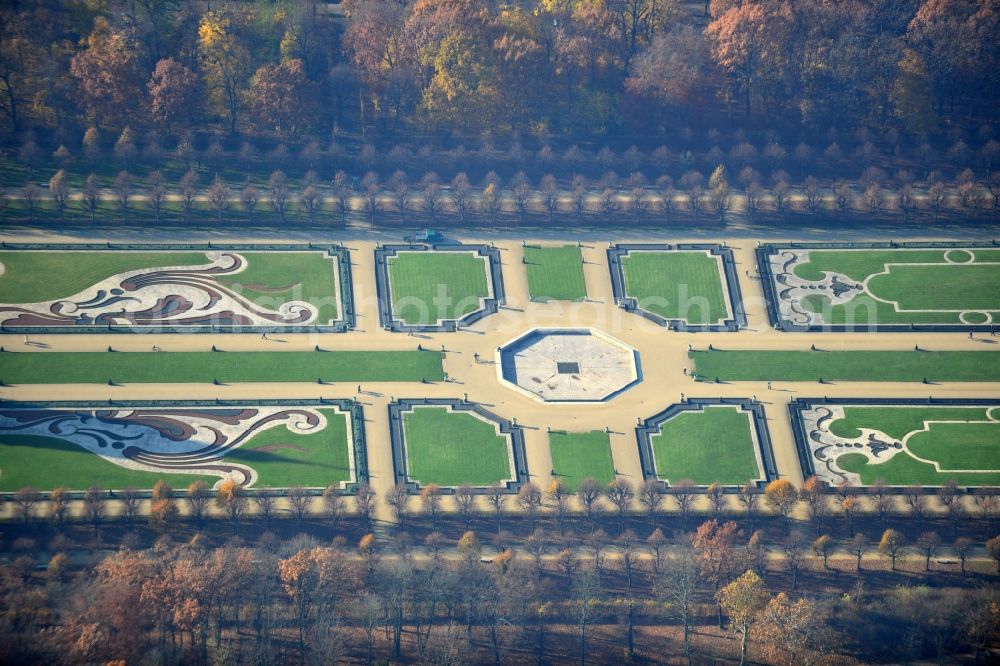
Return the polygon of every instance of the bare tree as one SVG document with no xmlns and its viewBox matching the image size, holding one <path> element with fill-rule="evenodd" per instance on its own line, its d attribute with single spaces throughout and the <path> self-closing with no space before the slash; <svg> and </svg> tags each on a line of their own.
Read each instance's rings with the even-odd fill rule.
<svg viewBox="0 0 1000 666">
<path fill-rule="evenodd" d="M 758 501 L 760 496 L 756 486 L 752 482 L 748 482 L 739 488 L 738 501 L 743 505 L 746 516 L 749 522 L 749 531 L 753 533 Z"/>
<path fill-rule="evenodd" d="M 127 223 L 128 217 L 129 203 L 132 192 L 132 179 L 131 174 L 123 170 L 118 173 L 113 183 L 113 187 L 119 208 L 122 214 L 122 220 Z"/>
<path fill-rule="evenodd" d="M 367 529 L 371 529 L 376 507 L 377 500 L 377 496 L 375 492 L 369 484 L 363 484 L 358 487 L 354 497 L 355 506 L 358 514 L 365 523 Z"/>
<path fill-rule="evenodd" d="M 925 556 L 925 571 L 930 572 L 930 560 L 936 556 L 941 546 L 941 539 L 937 532 L 933 531 L 924 531 L 919 536 L 914 546 Z"/>
<path fill-rule="evenodd" d="M 123 507 L 122 514 L 125 518 L 127 524 L 131 525 L 138 514 L 139 510 L 140 495 L 138 489 L 130 486 L 123 489 L 118 495 Z"/>
<path fill-rule="evenodd" d="M 332 182 L 334 197 L 334 204 L 337 211 L 340 216 L 342 225 L 346 225 L 347 221 L 347 217 L 351 210 L 350 201 L 351 191 L 348 174 L 342 170 L 338 170 L 335 175 Z"/>
<path fill-rule="evenodd" d="M 41 190 L 35 183 L 29 182 L 21 188 L 20 193 L 22 200 L 31 220 L 36 222 L 37 211 Z"/>
<path fill-rule="evenodd" d="M 646 510 L 649 516 L 652 528 L 656 529 L 656 519 L 657 513 L 664 500 L 659 480 L 657 479 L 645 479 L 640 486 L 638 497 L 640 503 Z"/>
<path fill-rule="evenodd" d="M 467 484 L 463 484 L 458 487 L 455 492 L 455 501 L 458 506 L 460 514 L 464 522 L 464 529 L 468 531 L 473 513 L 475 510 L 476 496 L 471 486 Z"/>
<path fill-rule="evenodd" d="M 197 194 L 197 175 L 194 171 L 189 169 L 182 177 L 179 183 L 179 187 L 181 196 L 182 210 L 183 208 L 185 222 L 190 221 L 191 214 L 193 210 Z"/>
<path fill-rule="evenodd" d="M 271 207 L 278 214 L 282 225 L 285 221 L 285 216 L 290 193 L 287 184 L 287 178 L 282 170 L 274 170 L 270 176 L 268 182 L 268 191 L 269 203 Z"/>
<path fill-rule="evenodd" d="M 670 222 L 676 207 L 676 190 L 670 176 L 664 175 L 657 178 L 657 188 L 659 191 L 661 203 L 661 208 L 666 222 Z"/>
<path fill-rule="evenodd" d="M 596 528 L 596 524 L 595 515 L 601 495 L 601 488 L 599 483 L 592 477 L 587 477 L 579 483 L 576 494 L 578 499 L 591 523 L 592 531 Z"/>
<path fill-rule="evenodd" d="M 684 655 L 690 664 L 691 658 L 691 645 L 690 640 L 691 626 L 695 619 L 696 595 L 699 583 L 700 564 L 688 536 L 683 536 L 668 567 L 664 567 L 662 574 L 656 578 L 656 590 L 659 596 L 667 605 L 674 619 L 679 620 L 683 628 L 683 637 Z"/>
<path fill-rule="evenodd" d="M 468 214 L 471 208 L 471 192 L 472 188 L 467 175 L 463 172 L 459 172 L 453 179 L 451 185 L 451 194 L 460 222 L 465 223 Z"/>
<path fill-rule="evenodd" d="M 520 171 L 511 179 L 511 190 L 518 215 L 521 223 L 525 221 L 529 200 L 532 190 L 526 175 Z"/>
<path fill-rule="evenodd" d="M 365 210 L 368 214 L 369 220 L 369 224 L 374 228 L 375 221 L 375 217 L 379 209 L 379 204 L 378 197 L 380 189 L 378 175 L 372 171 L 368 171 L 362 179 L 361 185 L 364 190 L 365 202 Z"/>
<path fill-rule="evenodd" d="M 554 479 L 551 483 L 547 491 L 548 496 L 555 506 L 559 528 L 560 535 L 564 535 L 565 521 L 570 493 L 563 482 L 559 479 Z"/>
<path fill-rule="evenodd" d="M 96 212 L 99 202 L 99 194 L 100 190 L 97 176 L 92 172 L 86 179 L 82 191 L 82 197 L 84 202 L 90 213 L 92 223 L 96 223 Z"/>
<path fill-rule="evenodd" d="M 240 198 L 243 208 L 247 211 L 248 217 L 248 223 L 252 225 L 254 212 L 259 202 L 260 195 L 258 190 L 248 183 L 240 193 Z"/>
<path fill-rule="evenodd" d="M 286 498 L 299 526 L 301 527 L 312 502 L 312 497 L 302 486 L 299 485 L 289 488 L 286 494 Z"/>
<path fill-rule="evenodd" d="M 497 534 L 500 534 L 502 530 L 502 525 L 503 511 L 506 499 L 505 491 L 503 487 L 497 484 L 493 484 L 488 488 L 486 496 L 488 504 L 493 508 L 497 526 Z"/>
<path fill-rule="evenodd" d="M 403 171 L 397 170 L 391 177 L 388 183 L 393 193 L 393 202 L 401 221 L 405 223 L 406 215 L 409 210 L 412 190 L 407 177 Z"/>
<path fill-rule="evenodd" d="M 385 495 L 385 501 L 393 511 L 397 521 L 401 524 L 404 522 L 407 513 L 408 491 L 405 485 L 401 483 L 398 483 L 388 490 Z"/>
<path fill-rule="evenodd" d="M 322 207 L 322 196 L 315 185 L 311 184 L 304 188 L 300 195 L 301 202 L 309 217 L 310 223 L 315 224 L 316 220 L 316 216 Z"/>
<path fill-rule="evenodd" d="M 918 527 L 921 526 L 926 515 L 927 509 L 927 500 L 925 492 L 922 486 L 917 485 L 913 485 L 907 487 L 904 491 L 904 502 L 909 506 L 911 515 L 915 521 Z"/>
<path fill-rule="evenodd" d="M 697 488 L 693 481 L 686 479 L 682 479 L 671 485 L 671 492 L 674 499 L 677 504 L 682 516 L 683 525 L 686 530 L 689 516 L 695 498 L 697 494 Z"/>
<path fill-rule="evenodd" d="M 58 208 L 60 217 L 60 221 L 65 221 L 65 209 L 69 194 L 69 188 L 67 175 L 65 169 L 60 169 L 53 175 L 49 181 L 49 191 Z"/>
<path fill-rule="evenodd" d="M 553 222 L 555 213 L 558 211 L 558 186 L 555 177 L 550 174 L 545 174 L 541 180 L 540 184 L 540 188 L 544 205 L 548 215 L 549 224 Z"/>
<path fill-rule="evenodd" d="M 223 221 L 223 212 L 229 207 L 231 191 L 218 174 L 217 174 L 212 184 L 207 193 L 210 205 L 215 212 L 217 217 L 217 222 L 221 225 Z"/>
<path fill-rule="evenodd" d="M 533 483 L 529 481 L 519 489 L 517 497 L 518 504 L 522 510 L 527 513 L 530 521 L 530 530 L 535 531 L 537 514 L 542 505 L 542 494 L 539 488 Z"/>
<path fill-rule="evenodd" d="M 441 489 L 437 484 L 431 483 L 423 487 L 420 492 L 420 498 L 424 512 L 430 517 L 433 531 L 437 529 L 437 522 L 440 514 L 441 498 Z"/>
<path fill-rule="evenodd" d="M 166 195 L 166 190 L 164 178 L 159 170 L 153 170 L 147 175 L 146 182 L 146 192 L 150 208 L 153 209 L 155 222 L 159 224 L 162 205 Z"/>
<path fill-rule="evenodd" d="M 442 193 L 440 184 L 437 181 L 437 176 L 430 172 L 425 178 L 423 193 L 423 207 L 428 216 L 432 221 L 436 222 L 442 210 Z M 428 176 L 434 176 L 428 179 Z"/>
<path fill-rule="evenodd" d="M 34 518 L 36 509 L 42 499 L 42 494 L 34 488 L 29 487 L 25 487 L 18 490 L 14 495 L 15 509 L 15 514 L 19 517 L 22 522 L 27 522 Z"/>
<path fill-rule="evenodd" d="M 627 512 L 631 509 L 635 494 L 633 487 L 627 480 L 620 478 L 616 478 L 607 486 L 607 495 L 609 500 L 616 508 L 618 512 L 620 525 L 620 534 L 625 534 L 625 524 Z"/>
</svg>

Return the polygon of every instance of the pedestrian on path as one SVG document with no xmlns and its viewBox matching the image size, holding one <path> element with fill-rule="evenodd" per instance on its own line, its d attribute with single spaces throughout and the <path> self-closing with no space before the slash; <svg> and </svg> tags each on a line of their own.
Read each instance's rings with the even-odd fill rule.
<svg viewBox="0 0 1000 666">
<path fill-rule="evenodd" d="M 266 342 L 267 338 L 268 340 L 266 332 L 263 332 L 261 335 L 261 340 L 265 340 Z"/>
<path fill-rule="evenodd" d="M 768 390 L 772 390 L 772 383 L 773 382 L 769 381 L 767 383 L 767 388 Z"/>
<path fill-rule="evenodd" d="M 24 343 L 25 345 L 29 345 L 29 339 L 27 335 L 25 335 L 24 338 Z"/>
<path fill-rule="evenodd" d="M 969 339 L 973 339 L 973 332 L 974 331 L 970 330 L 968 335 Z"/>
</svg>

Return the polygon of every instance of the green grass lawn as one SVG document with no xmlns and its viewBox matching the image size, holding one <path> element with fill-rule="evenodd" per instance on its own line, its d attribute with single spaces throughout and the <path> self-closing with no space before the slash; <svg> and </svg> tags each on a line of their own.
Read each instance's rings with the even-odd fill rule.
<svg viewBox="0 0 1000 666">
<path fill-rule="evenodd" d="M 740 485 L 761 476 L 756 460 L 749 414 L 735 407 L 725 406 L 708 406 L 702 411 L 683 412 L 663 423 L 658 434 L 651 437 L 657 476 L 672 483 L 688 478 L 700 486 L 717 482 L 726 485 Z"/>
<path fill-rule="evenodd" d="M 132 470 L 113 463 L 71 442 L 59 438 L 32 435 L 2 434 L 0 438 L 0 491 L 13 491 L 29 486 L 41 490 L 50 490 L 58 486 L 80 491 L 94 484 L 106 489 L 119 489 L 129 486 L 149 490 L 159 479 L 180 490 L 199 478 L 212 486 L 219 478 L 207 475 L 149 472 Z M 329 424 L 320 432 L 300 435 L 290 432 L 282 424 L 264 430 L 227 454 L 224 461 L 244 464 L 254 468 L 258 474 L 257 487 L 287 487 L 298 485 L 309 487 L 327 487 L 331 482 L 347 480 L 350 476 L 348 448 L 351 444 L 345 415 L 334 410 L 321 409 Z"/>
<path fill-rule="evenodd" d="M 565 245 L 557 247 L 530 245 L 523 248 L 530 296 L 536 300 L 568 300 L 572 301 L 585 299 L 587 295 L 583 270 L 583 260 L 580 248 L 576 245 Z"/>
<path fill-rule="evenodd" d="M 727 298 L 722 281 L 719 259 L 700 251 L 633 251 L 622 258 L 626 295 L 636 299 L 639 307 L 669 320 L 684 320 L 693 325 L 718 323 L 728 317 Z"/>
<path fill-rule="evenodd" d="M 403 414 L 403 421 L 409 479 L 424 485 L 434 483 L 443 486 L 458 486 L 464 484 L 475 486 L 488 486 L 513 477 L 508 452 L 510 445 L 507 438 L 496 433 L 493 425 L 467 413 L 450 411 L 447 407 L 419 406 Z"/>
<path fill-rule="evenodd" d="M 350 480 L 350 467 L 349 448 L 352 444 L 347 429 L 347 418 L 345 414 L 329 409 L 319 409 L 329 423 L 322 431 L 306 434 L 295 434 L 283 426 L 271 427 L 261 432 L 225 456 L 225 461 L 244 464 L 257 470 L 259 477 L 255 487 L 289 487 L 299 485 L 306 487 L 327 487 L 330 483 Z"/>
<path fill-rule="evenodd" d="M 188 474 L 176 474 L 135 471 L 110 462 L 68 441 L 54 437 L 27 435 L 5 434 L 0 436 L 0 491 L 12 492 L 24 487 L 32 487 L 38 490 L 48 491 L 60 486 L 75 490 L 83 490 L 95 484 L 105 489 L 120 489 L 130 486 L 142 489 L 152 488 L 158 480 L 162 480 L 175 488 L 185 488 L 196 480 L 201 479 L 211 486 L 219 477 Z"/>
<path fill-rule="evenodd" d="M 248 261 L 247 269 L 237 274 L 219 277 L 218 281 L 232 288 L 239 288 L 239 292 L 259 306 L 277 310 L 282 303 L 290 301 L 304 301 L 318 308 L 318 325 L 327 325 L 339 319 L 340 306 L 335 278 L 338 259 L 320 251 L 316 252 L 291 251 L 287 252 L 240 252 Z"/>
<path fill-rule="evenodd" d="M 549 435 L 549 444 L 552 461 L 554 477 L 561 480 L 569 491 L 575 491 L 582 480 L 589 477 L 593 478 L 603 485 L 609 484 L 615 476 L 609 437 L 605 431 L 577 432 L 552 431 Z"/>
<path fill-rule="evenodd" d="M 981 262 L 1000 262 L 1000 250 L 975 248 L 970 250 L 952 249 L 919 250 L 881 249 L 847 251 L 843 250 L 809 250 L 809 261 L 794 268 L 795 275 L 808 280 L 821 280 L 825 272 L 841 273 L 860 282 L 873 275 L 868 284 L 866 293 L 858 294 L 845 304 L 830 306 L 828 298 L 816 294 L 803 299 L 803 306 L 810 311 L 823 314 L 827 324 L 907 323 L 946 324 L 962 324 L 958 312 L 944 312 L 940 310 L 974 310 L 1000 312 L 1000 266 Z M 904 264 L 890 267 L 888 274 L 883 274 L 886 264 Z M 985 317 L 980 317 L 973 323 L 985 323 Z M 897 312 L 895 304 L 900 308 L 912 312 Z M 930 263 L 937 265 L 907 265 Z M 954 263 L 946 263 L 945 256 Z"/>
<path fill-rule="evenodd" d="M 884 463 L 870 464 L 863 455 L 850 453 L 837 457 L 837 465 L 846 471 L 857 473 L 865 485 L 881 479 L 892 485 L 940 485 L 949 480 L 971 485 L 1000 485 L 1000 423 L 987 422 L 987 407 L 906 406 L 894 407 L 862 406 L 846 406 L 844 418 L 829 423 L 832 434 L 848 438 L 859 437 L 862 427 L 876 429 L 897 440 L 901 440 L 909 433 L 923 430 L 925 421 L 977 421 L 972 423 L 932 423 L 927 431 L 917 432 L 906 443 L 907 450 L 903 450 Z M 933 466 L 909 455 L 909 451 L 923 459 L 936 461 L 947 470 L 999 470 L 995 472 L 937 471 Z"/>
<path fill-rule="evenodd" d="M 105 383 L 110 379 L 117 383 L 210 383 L 217 379 L 221 382 L 316 382 L 318 378 L 327 381 L 438 381 L 443 379 L 442 354 L 436 351 L 236 352 L 168 352 L 5 352 L 0 355 L 0 380 L 13 385 L 22 384 Z"/>
<path fill-rule="evenodd" d="M 103 280 L 123 272 L 161 266 L 194 266 L 208 263 L 207 257 L 202 252 L 142 252 L 54 251 L 0 251 L 0 261 L 5 269 L 0 276 L 0 303 L 11 304 L 41 302 L 71 296 Z"/>
<path fill-rule="evenodd" d="M 743 350 L 723 351 L 689 351 L 689 357 L 695 361 L 694 369 L 700 378 L 711 381 L 717 378 L 723 381 L 816 381 L 820 378 L 831 381 L 884 381 L 919 382 L 926 378 L 930 381 L 964 381 L 993 382 L 1000 381 L 1000 353 L 955 351 L 938 352 L 922 351 L 787 351 Z"/>
<path fill-rule="evenodd" d="M 389 277 L 394 317 L 409 325 L 434 324 L 439 320 L 450 320 L 457 319 L 480 308 L 480 300 L 489 296 L 485 260 L 472 253 L 423 251 L 419 252 L 403 252 L 388 260 Z"/>
<path fill-rule="evenodd" d="M 39 302 L 68 297 L 114 275 L 133 270 L 171 266 L 194 266 L 207 264 L 210 260 L 201 252 L 99 251 L 0 251 L 0 261 L 5 269 L 0 276 L 0 303 L 14 304 Z M 247 267 L 239 274 L 218 276 L 218 282 L 233 289 L 261 307 L 275 310 L 288 300 L 304 301 L 318 307 L 318 323 L 327 324 L 338 319 L 340 308 L 335 277 L 337 260 L 321 251 L 310 251 L 262 252 L 240 252 L 247 260 Z"/>
</svg>

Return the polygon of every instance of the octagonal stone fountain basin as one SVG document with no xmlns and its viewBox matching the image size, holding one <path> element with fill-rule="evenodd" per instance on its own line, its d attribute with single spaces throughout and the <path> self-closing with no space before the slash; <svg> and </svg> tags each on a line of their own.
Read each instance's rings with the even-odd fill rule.
<svg viewBox="0 0 1000 666">
<path fill-rule="evenodd" d="M 542 401 L 556 403 L 602 402 L 610 399 L 642 380 L 638 352 L 624 343 L 598 330 L 590 328 L 536 328 L 501 346 L 498 353 L 498 371 L 501 381 Z"/>
</svg>

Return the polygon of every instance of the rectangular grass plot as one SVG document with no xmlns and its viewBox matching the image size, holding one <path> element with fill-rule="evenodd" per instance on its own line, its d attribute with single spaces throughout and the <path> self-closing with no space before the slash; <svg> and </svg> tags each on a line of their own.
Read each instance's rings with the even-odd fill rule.
<svg viewBox="0 0 1000 666">
<path fill-rule="evenodd" d="M 348 251 L 333 247 L 244 245 L 132 245 L 117 247 L 78 244 L 5 246 L 0 252 L 0 326 L 18 332 L 121 332 L 136 331 L 189 332 L 344 331 L 354 324 Z"/>
<path fill-rule="evenodd" d="M 116 402 L 113 406 L 83 402 L 63 403 L 6 403 L 0 407 L 0 491 L 11 492 L 27 486 L 44 491 L 59 487 L 80 491 L 94 485 L 107 489 L 150 488 L 161 480 L 178 489 L 200 479 L 210 486 L 228 477 L 249 488 L 327 487 L 338 484 L 343 491 L 368 480 L 361 407 L 350 401 L 283 401 L 211 403 L 192 401 L 156 402 Z"/>
<path fill-rule="evenodd" d="M 663 325 L 679 330 L 706 331 L 734 331 L 746 326 L 746 317 L 742 302 L 732 251 L 725 247 L 712 244 L 618 244 L 608 250 L 608 259 L 615 299 L 621 307 Z"/>
</svg>

